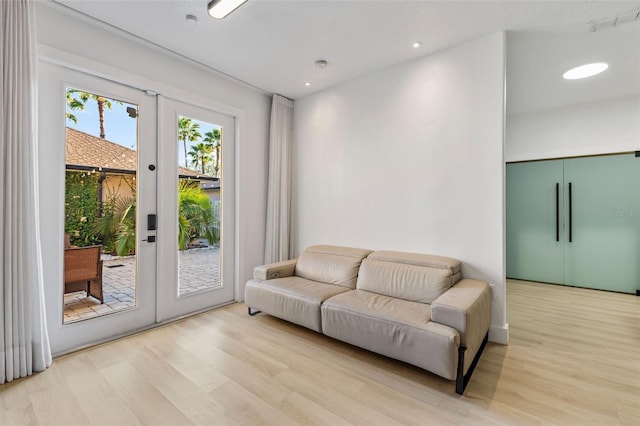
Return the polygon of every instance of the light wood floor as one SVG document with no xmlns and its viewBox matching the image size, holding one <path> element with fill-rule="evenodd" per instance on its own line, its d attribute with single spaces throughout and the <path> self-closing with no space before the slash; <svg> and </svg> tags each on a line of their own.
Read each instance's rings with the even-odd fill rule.
<svg viewBox="0 0 640 426">
<path fill-rule="evenodd" d="M 510 280 L 507 287 L 511 345 L 505 346 L 489 343 L 463 398 L 454 393 L 453 383 L 421 370 L 359 349 L 265 315 L 249 317 L 243 304 L 237 304 L 114 342 L 56 359 L 52 367 L 45 372 L 0 387 L 0 425 L 288 425 L 292 424 L 329 425 L 397 425 L 499 424 L 640 425 L 640 297 Z"/>
</svg>

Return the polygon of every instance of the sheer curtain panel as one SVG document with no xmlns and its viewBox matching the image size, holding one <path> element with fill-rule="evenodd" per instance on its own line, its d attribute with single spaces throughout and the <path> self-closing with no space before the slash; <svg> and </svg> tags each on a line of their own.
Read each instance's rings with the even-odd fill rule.
<svg viewBox="0 0 640 426">
<path fill-rule="evenodd" d="M 46 369 L 52 363 L 44 309 L 43 283 L 38 214 L 36 131 L 36 92 L 35 5 L 33 0 L 10 0 L 0 2 L 0 165 L 0 384 Z"/>
<path fill-rule="evenodd" d="M 290 252 L 292 173 L 293 108 L 293 101 L 278 95 L 273 95 L 270 126 L 269 171 L 267 201 L 267 218 L 265 252 L 265 264 L 289 259 Z"/>
</svg>

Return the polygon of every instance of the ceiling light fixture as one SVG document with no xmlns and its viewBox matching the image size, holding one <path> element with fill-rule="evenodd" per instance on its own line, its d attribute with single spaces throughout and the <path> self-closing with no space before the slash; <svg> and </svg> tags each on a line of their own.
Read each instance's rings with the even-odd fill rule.
<svg viewBox="0 0 640 426">
<path fill-rule="evenodd" d="M 420 47 L 422 43 L 420 42 L 413 42 L 412 45 L 413 48 L 416 49 Z"/>
<path fill-rule="evenodd" d="M 585 78 L 589 77 L 594 76 L 603 72 L 608 68 L 608 64 L 604 62 L 597 62 L 583 65 L 570 69 L 563 74 L 563 78 L 568 80 L 572 80 Z"/>
<path fill-rule="evenodd" d="M 193 24 L 197 24 L 198 20 L 197 16 L 196 16 L 192 14 L 187 14 L 185 17 L 185 19 L 188 23 Z"/>
<path fill-rule="evenodd" d="M 208 4 L 208 14 L 212 17 L 218 19 L 222 19 L 228 15 L 248 0 L 211 0 Z"/>
<path fill-rule="evenodd" d="M 311 86 L 311 83 L 310 82 L 306 82 L 303 84 L 307 87 Z"/>
</svg>

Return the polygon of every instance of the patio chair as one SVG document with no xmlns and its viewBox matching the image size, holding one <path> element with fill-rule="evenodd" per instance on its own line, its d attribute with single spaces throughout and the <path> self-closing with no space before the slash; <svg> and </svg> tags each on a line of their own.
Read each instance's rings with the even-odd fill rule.
<svg viewBox="0 0 640 426">
<path fill-rule="evenodd" d="M 87 297 L 91 296 L 99 300 L 101 304 L 104 303 L 102 283 L 102 269 L 103 263 L 100 258 L 102 245 L 97 245 L 85 247 L 65 248 L 64 253 L 64 294 L 79 291 L 86 291 Z"/>
</svg>

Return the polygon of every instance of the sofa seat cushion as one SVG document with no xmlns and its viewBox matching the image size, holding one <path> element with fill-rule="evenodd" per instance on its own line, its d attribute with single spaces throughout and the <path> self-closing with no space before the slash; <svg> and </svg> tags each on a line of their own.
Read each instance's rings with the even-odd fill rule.
<svg viewBox="0 0 640 426">
<path fill-rule="evenodd" d="M 350 310 L 377 319 L 385 320 L 418 327 L 422 327 L 430 321 L 430 316 L 431 312 L 430 305 L 408 301 L 400 299 L 365 291 L 357 290 L 342 295 L 338 297 L 327 300 L 328 305 L 338 308 Z"/>
<path fill-rule="evenodd" d="M 320 306 L 322 302 L 331 297 L 351 290 L 342 286 L 322 283 L 295 276 L 263 281 L 254 279 L 247 282 L 245 290 L 245 304 L 250 307 L 314 330 L 321 333 L 321 321 Z"/>
<path fill-rule="evenodd" d="M 430 305 L 394 298 L 361 290 L 354 290 L 331 297 L 322 304 L 321 313 L 322 332 L 329 336 L 368 350 L 403 361 L 427 370 L 451 380 L 455 379 L 458 355 L 459 333 L 453 328 L 430 321 Z"/>
</svg>

